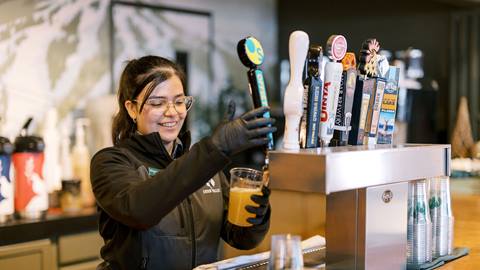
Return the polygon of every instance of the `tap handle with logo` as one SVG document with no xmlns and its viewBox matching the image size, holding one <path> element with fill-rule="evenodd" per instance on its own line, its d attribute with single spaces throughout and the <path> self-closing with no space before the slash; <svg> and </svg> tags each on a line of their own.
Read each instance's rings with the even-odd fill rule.
<svg viewBox="0 0 480 270">
<path fill-rule="evenodd" d="M 239 41 L 237 45 L 237 52 L 242 64 L 249 68 L 247 74 L 251 96 L 253 100 L 254 108 L 264 107 L 268 107 L 268 101 L 266 87 L 263 72 L 259 67 L 264 61 L 264 51 L 259 41 L 255 37 L 249 36 Z M 273 150 L 274 146 L 273 136 L 272 133 L 268 133 L 267 136 L 269 141 L 266 150 Z M 270 112 L 268 111 L 263 114 L 263 118 L 270 118 Z"/>
</svg>

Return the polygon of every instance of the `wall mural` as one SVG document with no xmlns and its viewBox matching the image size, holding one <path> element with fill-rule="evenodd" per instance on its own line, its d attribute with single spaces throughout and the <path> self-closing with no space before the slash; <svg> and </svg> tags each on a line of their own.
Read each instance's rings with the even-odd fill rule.
<svg viewBox="0 0 480 270">
<path fill-rule="evenodd" d="M 211 56 L 214 49 L 213 44 L 213 19 L 210 13 L 184 9 L 175 9 L 157 5 L 122 2 L 112 2 L 111 18 L 113 27 L 111 47 L 113 76 L 112 81 L 116 88 L 122 70 L 125 65 L 125 59 L 131 59 L 151 54 L 158 55 L 174 60 L 184 67 L 187 77 L 186 93 L 195 97 L 194 105 L 189 114 L 189 125 L 191 129 L 193 139 L 197 140 L 210 131 L 210 123 L 216 121 L 208 109 L 213 105 L 218 98 L 218 89 L 213 89 L 211 84 L 212 80 L 212 69 Z"/>
<path fill-rule="evenodd" d="M 80 1 L 8 1 L 0 5 L 1 14 L 0 19 L 0 90 L 2 94 L 2 125 L 1 133 L 9 137 L 16 136 L 23 122 L 30 116 L 34 116 L 34 125 L 38 128 L 48 108 L 53 106 L 57 107 L 61 120 L 73 109 L 83 106 L 89 98 L 109 92 L 110 75 L 108 67 L 108 42 L 106 14 L 109 2 L 105 1 L 84 0 Z"/>
</svg>

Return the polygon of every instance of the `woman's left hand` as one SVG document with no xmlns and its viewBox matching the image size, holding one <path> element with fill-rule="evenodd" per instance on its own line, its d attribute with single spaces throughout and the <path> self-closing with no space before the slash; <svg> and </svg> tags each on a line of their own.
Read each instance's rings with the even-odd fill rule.
<svg viewBox="0 0 480 270">
<path fill-rule="evenodd" d="M 247 205 L 245 208 L 247 211 L 256 215 L 255 217 L 248 218 L 247 221 L 248 222 L 253 225 L 258 225 L 262 224 L 269 208 L 269 197 L 271 192 L 269 188 L 265 186 L 262 186 L 262 195 L 252 195 L 251 198 L 252 201 L 258 204 L 258 206 Z"/>
</svg>

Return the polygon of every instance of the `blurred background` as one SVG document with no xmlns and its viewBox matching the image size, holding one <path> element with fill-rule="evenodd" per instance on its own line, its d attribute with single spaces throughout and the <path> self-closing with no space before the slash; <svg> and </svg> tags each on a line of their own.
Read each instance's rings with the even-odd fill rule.
<svg viewBox="0 0 480 270">
<path fill-rule="evenodd" d="M 147 54 L 155 54 L 170 58 L 180 63 L 188 73 L 188 94 L 195 96 L 196 101 L 188 122 L 195 141 L 208 134 L 221 118 L 229 100 L 236 100 L 239 114 L 251 107 L 245 69 L 238 59 L 235 48 L 237 41 L 251 34 L 261 41 L 266 55 L 263 66 L 271 108 L 282 126 L 282 94 L 288 81 L 288 37 L 293 30 L 303 30 L 309 34 L 311 43 L 324 46 L 330 34 L 341 34 L 347 37 L 349 51 L 358 53 L 363 40 L 372 37 L 377 38 L 391 64 L 400 60 L 403 72 L 397 117 L 400 123 L 395 137 L 397 143 L 445 143 L 450 141 L 460 96 L 467 97 L 473 139 L 478 139 L 479 106 L 478 53 L 479 41 L 477 1 L 435 0 L 407 1 L 369 1 L 368 5 L 350 0 L 344 1 L 341 7 L 326 1 L 219 1 L 213 0 L 191 1 L 62 1 L 1 1 L 0 6 L 0 134 L 11 139 L 15 137 L 28 117 L 34 117 L 30 130 L 37 133 L 42 130 L 48 110 L 55 110 L 58 116 L 57 127 L 74 140 L 75 119 L 89 117 L 86 142 L 91 154 L 110 144 L 109 129 L 111 118 L 116 109 L 115 96 L 118 78 L 126 61 Z M 280 139 L 282 131 L 280 127 L 276 136 Z"/>
</svg>

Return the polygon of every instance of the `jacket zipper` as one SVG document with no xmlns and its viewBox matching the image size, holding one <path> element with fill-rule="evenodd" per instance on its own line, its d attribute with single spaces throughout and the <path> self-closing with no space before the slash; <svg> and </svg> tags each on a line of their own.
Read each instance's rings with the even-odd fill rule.
<svg viewBox="0 0 480 270">
<path fill-rule="evenodd" d="M 141 263 L 140 269 L 145 270 L 147 269 L 148 257 L 143 257 Z"/>
<path fill-rule="evenodd" d="M 196 240 L 195 233 L 194 222 L 193 211 L 190 197 L 187 197 L 187 201 L 188 207 L 187 206 L 188 213 L 188 217 L 190 224 L 190 233 L 192 244 L 192 269 L 195 267 L 196 263 Z"/>
<path fill-rule="evenodd" d="M 180 226 L 182 230 L 185 230 L 185 224 L 183 211 L 182 207 L 183 209 L 183 204 L 181 203 L 177 208 L 179 212 L 180 220 Z"/>
<path fill-rule="evenodd" d="M 140 268 L 141 270 L 145 270 L 147 269 L 148 259 L 149 259 L 147 250 L 145 246 L 146 244 L 144 240 L 144 234 L 142 233 L 140 233 L 141 243 L 141 249 L 142 247 L 141 253 L 142 257 L 141 259 Z"/>
</svg>

